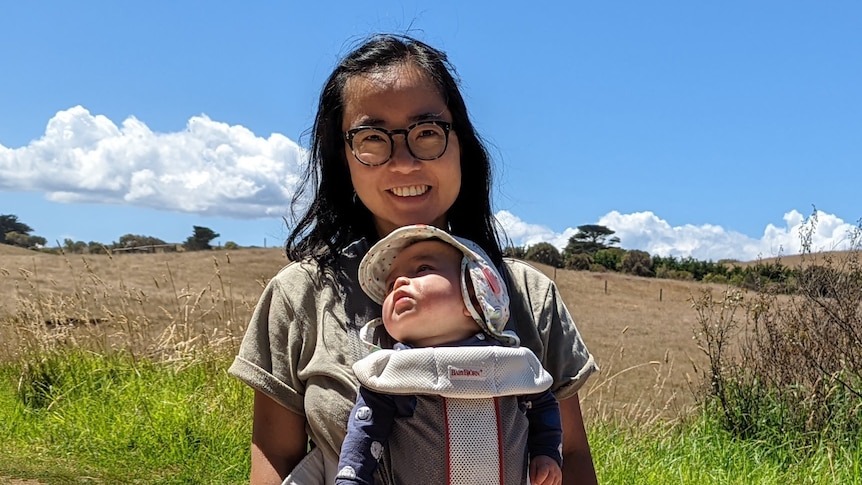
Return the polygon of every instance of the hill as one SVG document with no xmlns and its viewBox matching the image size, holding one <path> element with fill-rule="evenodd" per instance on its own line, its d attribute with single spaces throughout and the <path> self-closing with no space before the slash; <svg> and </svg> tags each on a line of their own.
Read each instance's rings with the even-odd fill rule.
<svg viewBox="0 0 862 485">
<path fill-rule="evenodd" d="M 234 299 L 257 299 L 263 286 L 287 261 L 284 251 L 276 248 L 227 251 L 223 250 L 145 254 L 127 254 L 57 255 L 9 247 L 13 250 L 0 255 L 0 274 L 7 275 L 0 279 L 0 314 L 13 308 L 17 299 L 30 296 L 37 290 L 61 294 L 72 292 L 76 288 L 96 280 L 98 286 L 107 291 L 119 291 L 139 290 L 160 304 L 168 304 L 177 297 L 178 291 L 199 292 L 220 279 Z M 157 315 L 155 307 L 148 312 Z"/>
<path fill-rule="evenodd" d="M 145 322 L 146 328 L 134 328 L 155 340 L 166 338 L 158 334 L 177 323 L 197 318 L 210 328 L 198 329 L 202 334 L 229 333 L 238 342 L 264 285 L 287 261 L 282 249 L 249 249 L 155 254 L 77 255 L 59 256 L 5 247 L 0 262 L 0 321 L 25 307 L 34 312 L 32 302 L 38 299 L 52 303 L 38 305 L 46 315 L 61 312 L 84 312 L 86 317 L 119 319 L 117 325 L 101 327 L 91 332 L 123 332 L 135 322 Z M 695 318 L 689 299 L 706 286 L 698 283 L 635 277 L 618 274 L 571 271 L 536 265 L 538 269 L 556 281 L 562 296 L 587 344 L 602 369 L 581 393 L 585 407 L 598 414 L 620 409 L 627 413 L 653 412 L 657 409 L 677 409 L 691 403 L 690 380 L 693 376 L 692 362 L 702 363 L 703 359 L 692 338 Z M 179 325 L 170 332 L 189 332 L 189 328 Z"/>
<path fill-rule="evenodd" d="M 9 255 L 10 256 L 21 256 L 39 254 L 39 252 L 19 247 L 6 244 L 0 244 L 0 257 Z"/>
<path fill-rule="evenodd" d="M 729 264 L 744 267 L 760 264 L 770 264 L 778 262 L 785 266 L 792 268 L 814 264 L 821 264 L 827 260 L 845 260 L 849 257 L 852 257 L 857 251 L 828 251 L 806 254 L 798 254 L 765 258 L 749 261 L 727 263 Z"/>
</svg>

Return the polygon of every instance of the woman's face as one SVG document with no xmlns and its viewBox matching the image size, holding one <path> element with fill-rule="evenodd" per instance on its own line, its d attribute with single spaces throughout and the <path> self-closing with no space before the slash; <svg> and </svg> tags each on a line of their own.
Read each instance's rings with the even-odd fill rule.
<svg viewBox="0 0 862 485">
<path fill-rule="evenodd" d="M 457 136 L 452 128 L 446 152 L 438 159 L 424 161 L 414 158 L 407 148 L 404 136 L 395 135 L 392 156 L 384 165 L 366 166 L 359 162 L 345 140 L 344 147 L 353 186 L 358 197 L 373 215 L 377 231 L 381 237 L 401 226 L 421 223 L 445 227 L 446 213 L 458 196 L 461 184 L 460 147 Z M 393 66 L 377 73 L 354 76 L 347 81 L 343 95 L 345 102 L 342 126 L 343 131 L 360 126 L 374 126 L 389 130 L 404 129 L 419 121 L 434 120 L 452 122 L 452 116 L 433 82 L 419 69 L 410 63 Z"/>
</svg>

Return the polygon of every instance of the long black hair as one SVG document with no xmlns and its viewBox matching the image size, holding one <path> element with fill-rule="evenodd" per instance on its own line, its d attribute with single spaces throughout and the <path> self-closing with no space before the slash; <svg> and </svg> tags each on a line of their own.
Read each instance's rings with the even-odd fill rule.
<svg viewBox="0 0 862 485">
<path fill-rule="evenodd" d="M 447 213 L 446 219 L 453 234 L 475 241 L 487 252 L 497 266 L 501 264 L 502 254 L 490 202 L 492 174 L 489 154 L 471 122 L 460 90 L 456 72 L 445 53 L 411 37 L 400 35 L 383 34 L 372 36 L 342 59 L 325 83 L 319 101 L 318 110 L 311 133 L 312 142 L 309 162 L 290 206 L 295 217 L 300 206 L 304 210 L 286 241 L 285 248 L 290 260 L 313 258 L 319 265 L 321 270 L 336 269 L 338 253 L 354 240 L 364 236 L 371 244 L 379 239 L 372 214 L 355 196 L 347 164 L 342 128 L 345 85 L 350 77 L 382 71 L 394 65 L 409 63 L 421 69 L 437 87 L 453 117 L 453 129 L 457 134 L 461 149 L 460 159 L 462 178 L 459 194 Z"/>
</svg>

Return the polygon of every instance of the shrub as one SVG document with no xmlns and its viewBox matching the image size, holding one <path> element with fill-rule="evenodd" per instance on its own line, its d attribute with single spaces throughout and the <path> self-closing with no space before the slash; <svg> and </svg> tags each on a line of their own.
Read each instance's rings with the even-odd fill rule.
<svg viewBox="0 0 862 485">
<path fill-rule="evenodd" d="M 602 266 L 608 270 L 617 271 L 626 252 L 625 250 L 618 248 L 611 248 L 609 249 L 603 249 L 596 252 L 593 256 L 593 262 Z"/>
<path fill-rule="evenodd" d="M 690 272 L 682 270 L 675 269 L 671 269 L 666 266 L 661 266 L 656 269 L 655 276 L 659 278 L 681 280 L 686 281 L 693 280 L 694 276 Z"/>
<path fill-rule="evenodd" d="M 590 255 L 581 253 L 583 254 L 573 254 L 566 258 L 565 262 L 565 266 L 567 269 L 578 270 L 588 270 L 592 262 Z"/>
<path fill-rule="evenodd" d="M 710 362 L 708 368 L 703 370 L 705 392 L 702 397 L 707 408 L 718 412 L 725 427 L 738 436 L 782 443 L 801 442 L 806 446 L 823 439 L 854 443 L 862 432 L 862 327 L 862 266 L 859 259 L 862 228 L 858 227 L 851 237 L 851 250 L 838 257 L 816 255 L 806 250 L 799 268 L 791 272 L 779 265 L 761 265 L 745 275 L 749 284 L 755 283 L 756 292 L 750 295 L 739 289 L 729 289 L 717 298 L 707 290 L 692 301 L 697 315 L 696 340 Z M 816 225 L 816 217 L 812 216 L 805 224 Z M 791 284 L 795 292 L 791 296 L 785 293 Z M 771 280 L 768 275 L 780 278 L 778 282 Z"/>
<path fill-rule="evenodd" d="M 654 275 L 650 267 L 651 265 L 651 260 L 650 256 L 647 252 L 639 250 L 630 250 L 623 255 L 618 267 L 621 272 L 638 276 L 649 277 Z"/>
<path fill-rule="evenodd" d="M 728 284 L 729 280 L 727 276 L 719 274 L 707 273 L 701 281 L 705 283 L 724 284 Z"/>
<path fill-rule="evenodd" d="M 562 258 L 558 249 L 549 243 L 545 242 L 541 242 L 534 245 L 529 248 L 526 253 L 526 259 L 532 261 L 552 266 L 557 268 L 562 267 Z"/>
</svg>

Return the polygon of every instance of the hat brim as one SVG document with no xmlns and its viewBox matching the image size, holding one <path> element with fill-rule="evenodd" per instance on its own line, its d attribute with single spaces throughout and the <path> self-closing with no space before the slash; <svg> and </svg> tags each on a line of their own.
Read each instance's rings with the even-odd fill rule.
<svg viewBox="0 0 862 485">
<path fill-rule="evenodd" d="M 361 287 L 372 300 L 379 304 L 383 304 L 386 294 L 386 278 L 397 255 L 405 248 L 417 242 L 432 239 L 438 239 L 451 245 L 460 251 L 468 258 L 475 261 L 487 261 L 488 257 L 484 254 L 479 254 L 480 248 L 471 248 L 459 239 L 436 227 L 428 225 L 411 225 L 396 229 L 379 241 L 372 247 L 361 261 L 359 269 L 359 279 Z"/>
</svg>

